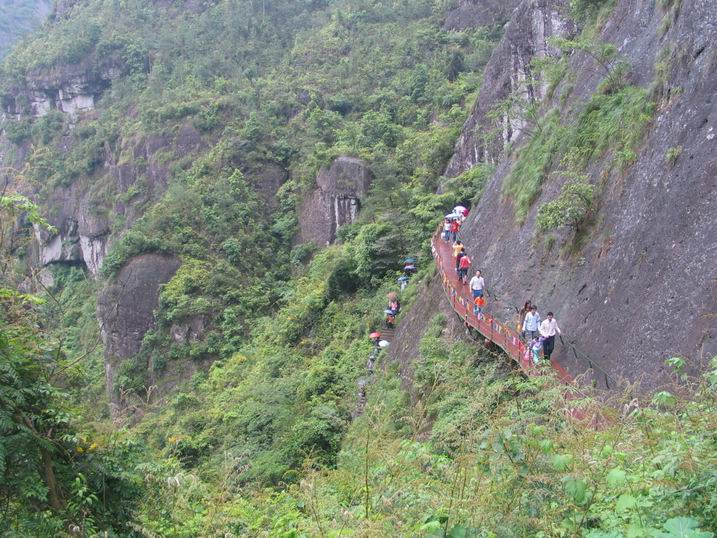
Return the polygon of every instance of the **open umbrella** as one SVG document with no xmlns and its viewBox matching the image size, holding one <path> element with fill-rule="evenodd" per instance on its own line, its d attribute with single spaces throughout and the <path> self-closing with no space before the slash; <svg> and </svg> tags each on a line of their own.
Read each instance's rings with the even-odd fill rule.
<svg viewBox="0 0 717 538">
<path fill-rule="evenodd" d="M 459 205 L 453 209 L 453 213 L 460 214 L 458 215 L 463 215 L 466 211 L 467 213 L 467 208 L 463 206 Z"/>
<path fill-rule="evenodd" d="M 407 257 L 409 258 L 405 258 L 402 263 L 407 264 L 415 264 L 416 260 L 416 259 L 412 257 Z"/>
<path fill-rule="evenodd" d="M 380 338 L 381 334 L 378 332 L 374 332 L 369 335 L 370 338 Z"/>
<path fill-rule="evenodd" d="M 450 213 L 445 216 L 445 219 L 449 220 L 453 220 L 461 218 L 462 215 L 455 213 Z"/>
<path fill-rule="evenodd" d="M 389 342 L 385 340 L 381 340 L 378 345 L 382 348 L 388 347 L 390 344 Z"/>
</svg>

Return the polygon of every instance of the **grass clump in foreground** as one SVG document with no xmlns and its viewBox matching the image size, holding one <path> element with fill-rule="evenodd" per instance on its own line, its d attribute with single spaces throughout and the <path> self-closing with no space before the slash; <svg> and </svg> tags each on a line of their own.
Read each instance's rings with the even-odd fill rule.
<svg viewBox="0 0 717 538">
<path fill-rule="evenodd" d="M 601 410 L 607 415 L 607 424 L 598 430 L 567 418 L 566 408 L 581 408 L 589 416 L 599 405 L 591 398 L 579 394 L 566 398 L 567 387 L 555 383 L 551 375 L 529 379 L 501 372 L 492 360 L 465 343 L 448 347 L 439 335 L 429 333 L 422 341 L 421 357 L 416 359 L 415 394 L 422 395 L 419 402 L 411 407 L 397 395 L 401 393 L 392 371 L 375 384 L 366 415 L 351 428 L 336 470 L 310 473 L 303 482 L 290 490 L 299 506 L 313 507 L 295 521 L 298 536 L 462 536 L 462 537 L 543 536 L 619 537 L 617 536 L 711 537 L 717 524 L 717 452 L 715 450 L 717 359 L 701 381 L 692 384 L 682 377 L 669 392 L 659 392 L 652 401 L 633 400 L 628 392 Z M 422 414 L 433 427 L 428 433 L 424 422 L 415 420 Z M 693 398 L 676 396 L 693 389 Z M 424 423 L 421 432 L 414 425 Z"/>
</svg>

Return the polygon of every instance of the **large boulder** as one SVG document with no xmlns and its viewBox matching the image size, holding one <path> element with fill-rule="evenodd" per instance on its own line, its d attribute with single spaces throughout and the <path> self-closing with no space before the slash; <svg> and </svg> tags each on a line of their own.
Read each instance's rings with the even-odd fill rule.
<svg viewBox="0 0 717 538">
<path fill-rule="evenodd" d="M 118 369 L 122 362 L 132 357 L 140 351 L 145 333 L 154 326 L 155 320 L 154 313 L 158 306 L 160 287 L 171 279 L 182 263 L 177 257 L 157 254 L 143 254 L 132 259 L 123 266 L 116 277 L 101 294 L 98 300 L 97 314 L 101 324 L 101 333 L 105 348 L 106 387 L 110 403 L 110 410 L 113 417 L 117 417 L 122 407 L 122 399 L 115 389 L 115 385 Z"/>
<path fill-rule="evenodd" d="M 328 169 L 321 167 L 317 177 L 317 187 L 304 201 L 299 210 L 300 234 L 300 242 L 312 242 L 322 246 L 330 244 L 335 240 L 337 231 L 340 226 L 354 222 L 360 209 L 361 199 L 367 194 L 374 176 L 364 161 L 356 158 L 341 156 L 334 160 Z"/>
</svg>

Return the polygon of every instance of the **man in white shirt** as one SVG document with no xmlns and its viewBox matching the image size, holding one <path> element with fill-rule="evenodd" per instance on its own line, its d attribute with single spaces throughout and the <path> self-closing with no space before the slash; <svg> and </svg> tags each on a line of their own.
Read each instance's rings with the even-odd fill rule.
<svg viewBox="0 0 717 538">
<path fill-rule="evenodd" d="M 561 331 L 557 324 L 557 322 L 552 312 L 548 312 L 547 317 L 539 326 L 540 335 L 544 338 L 543 345 L 543 354 L 545 359 L 549 361 L 554 348 L 554 342 L 556 333 L 560 336 Z"/>
<path fill-rule="evenodd" d="M 537 307 L 533 305 L 525 316 L 522 327 L 522 331 L 526 340 L 531 341 L 538 336 L 540 323 L 541 321 L 540 316 L 537 311 Z"/>
<path fill-rule="evenodd" d="M 470 288 L 472 293 L 473 299 L 484 295 L 484 288 L 485 284 L 484 279 L 481 275 L 481 271 L 477 270 L 475 274 L 471 279 L 469 283 Z"/>
</svg>

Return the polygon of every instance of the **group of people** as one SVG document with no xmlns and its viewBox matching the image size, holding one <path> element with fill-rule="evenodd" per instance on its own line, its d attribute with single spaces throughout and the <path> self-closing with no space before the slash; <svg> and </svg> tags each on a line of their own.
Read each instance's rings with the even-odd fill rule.
<svg viewBox="0 0 717 538">
<path fill-rule="evenodd" d="M 444 220 L 442 237 L 446 242 L 451 242 L 457 275 L 460 282 L 468 285 L 473 301 L 473 312 L 477 317 L 482 318 L 486 302 L 486 289 L 485 280 L 479 268 L 469 280 L 468 276 L 472 262 L 463 243 L 457 239 L 457 234 L 468 213 L 467 209 L 458 205 Z M 536 306 L 531 301 L 527 301 L 519 312 L 517 330 L 526 343 L 526 358 L 535 364 L 539 364 L 541 349 L 544 360 L 550 361 L 554 348 L 556 335 L 560 335 L 561 331 L 553 312 L 548 312 L 545 319 L 541 319 Z M 387 294 L 388 304 L 385 310 L 385 326 L 389 329 L 395 328 L 395 320 L 401 309 L 401 305 L 396 292 L 391 292 Z M 416 270 L 414 258 L 404 260 L 404 274 L 398 279 L 402 290 Z M 377 351 L 372 356 L 371 364 L 380 349 L 389 345 L 378 331 L 369 335 Z"/>
<path fill-rule="evenodd" d="M 463 222 L 468 215 L 469 211 L 466 207 L 458 205 L 454 208 L 452 213 L 446 215 L 444 219 L 442 236 L 445 241 L 450 242 L 455 242 L 457 238 L 457 235 Z"/>
<path fill-rule="evenodd" d="M 397 293 L 392 291 L 387 294 L 388 303 L 386 309 L 384 310 L 385 318 L 384 322 L 387 329 L 394 329 L 396 317 L 400 312 L 401 308 L 401 304 Z M 417 271 L 415 258 L 409 258 L 403 259 L 403 275 L 396 280 L 400 286 L 401 292 L 405 289 L 410 279 Z M 372 357 L 369 361 L 370 369 L 372 369 L 372 364 L 381 348 L 387 347 L 390 344 L 382 336 L 380 332 L 374 330 L 369 337 L 375 347 Z"/>
<path fill-rule="evenodd" d="M 530 354 L 534 363 L 538 364 L 541 350 L 542 348 L 544 360 L 549 361 L 554 349 L 556 335 L 560 335 L 561 331 L 555 318 L 553 312 L 548 312 L 546 319 L 541 320 L 541 317 L 537 310 L 537 306 L 527 301 L 519 313 L 519 318 L 518 325 L 519 331 L 528 344 L 527 354 Z"/>
<path fill-rule="evenodd" d="M 481 318 L 486 304 L 485 280 L 480 269 L 476 270 L 474 276 L 468 280 L 468 275 L 471 269 L 472 259 L 468 256 L 465 246 L 457 237 L 458 232 L 467 214 L 467 210 L 463 214 L 461 205 L 454 209 L 452 214 L 445 216 L 443 228 L 443 240 L 452 242 L 452 247 L 456 273 L 460 282 L 468 285 L 474 302 L 473 309 L 475 315 Z M 527 350 L 528 358 L 536 364 L 539 362 L 541 349 L 545 360 L 549 361 L 554 350 L 556 335 L 560 335 L 561 331 L 552 312 L 548 312 L 546 319 L 541 319 L 537 306 L 528 301 L 520 312 L 517 330 L 527 344 Z"/>
<path fill-rule="evenodd" d="M 452 245 L 456 271 L 459 281 L 469 286 L 473 301 L 474 314 L 480 318 L 482 316 L 486 301 L 485 292 L 485 280 L 482 274 L 481 270 L 476 270 L 474 275 L 469 281 L 467 276 L 471 266 L 472 260 L 467 254 L 465 247 L 460 240 L 456 240 Z"/>
</svg>

